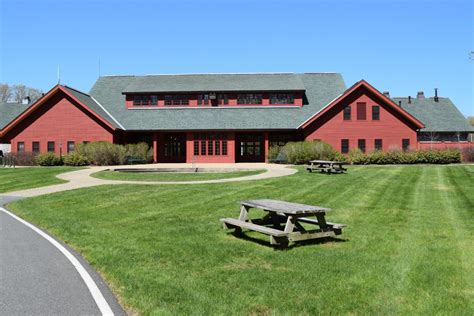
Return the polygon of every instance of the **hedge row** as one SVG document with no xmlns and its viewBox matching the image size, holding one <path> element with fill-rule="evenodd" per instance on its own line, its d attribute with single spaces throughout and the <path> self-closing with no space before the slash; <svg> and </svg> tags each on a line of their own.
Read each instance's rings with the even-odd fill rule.
<svg viewBox="0 0 474 316">
<path fill-rule="evenodd" d="M 461 151 L 451 149 L 445 150 L 422 150 L 400 151 L 387 151 L 389 152 L 376 151 L 367 153 L 363 153 L 357 149 L 349 152 L 349 160 L 354 164 L 362 165 L 373 164 L 438 164 L 461 163 Z"/>
<path fill-rule="evenodd" d="M 53 153 L 31 154 L 33 153 L 20 153 L 15 155 L 17 165 L 29 165 L 52 166 L 66 165 L 71 166 L 84 166 L 92 164 L 97 165 L 121 165 L 129 163 L 132 161 L 147 163 L 153 161 L 153 153 L 149 146 L 145 143 L 121 145 L 113 144 L 106 142 L 91 142 L 93 143 L 81 144 L 77 144 L 74 152 L 61 157 Z"/>
<path fill-rule="evenodd" d="M 305 164 L 312 160 L 330 160 L 347 161 L 346 157 L 333 149 L 332 146 L 324 142 L 318 141 L 304 141 L 300 142 L 290 142 L 282 147 L 275 146 L 270 148 L 268 158 L 270 162 L 281 162 L 293 164 Z"/>
<path fill-rule="evenodd" d="M 347 155 L 341 154 L 333 149 L 329 144 L 319 141 L 303 141 L 301 142 L 291 142 L 282 147 L 274 147 L 270 148 L 268 157 L 270 162 L 278 162 L 294 164 L 305 164 L 312 160 L 333 160 L 342 161 L 354 164 L 438 164 L 460 163 L 462 157 L 465 162 L 472 162 L 474 159 L 474 147 L 464 149 L 462 153 L 458 149 L 435 150 L 388 151 L 388 152 L 377 151 L 364 153 L 357 149 L 353 150 Z"/>
</svg>

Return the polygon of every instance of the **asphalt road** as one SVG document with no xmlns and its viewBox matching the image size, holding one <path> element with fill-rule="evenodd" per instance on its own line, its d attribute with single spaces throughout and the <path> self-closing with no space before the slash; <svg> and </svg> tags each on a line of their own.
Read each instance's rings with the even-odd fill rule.
<svg viewBox="0 0 474 316">
<path fill-rule="evenodd" d="M 101 313 L 93 297 L 79 273 L 63 253 L 35 231 L 4 212 L 0 210 L 0 315 L 100 315 Z M 92 278 L 115 315 L 126 315 L 107 286 L 96 272 L 74 251 L 60 242 L 78 260 Z M 7 197 L 0 197 L 0 206 L 12 199 Z"/>
</svg>

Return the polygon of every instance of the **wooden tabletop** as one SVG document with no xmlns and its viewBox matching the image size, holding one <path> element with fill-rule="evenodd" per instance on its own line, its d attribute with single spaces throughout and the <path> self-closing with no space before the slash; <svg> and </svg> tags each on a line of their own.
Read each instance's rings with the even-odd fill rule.
<svg viewBox="0 0 474 316">
<path fill-rule="evenodd" d="M 325 164 L 348 164 L 345 162 L 333 161 L 317 160 L 314 160 L 310 161 L 310 163 Z"/>
<path fill-rule="evenodd" d="M 241 205 L 256 208 L 260 208 L 269 211 L 278 212 L 288 214 L 308 214 L 325 213 L 332 210 L 331 209 L 322 207 L 282 201 L 277 200 L 265 199 L 261 199 L 259 200 L 249 200 L 241 201 Z"/>
</svg>

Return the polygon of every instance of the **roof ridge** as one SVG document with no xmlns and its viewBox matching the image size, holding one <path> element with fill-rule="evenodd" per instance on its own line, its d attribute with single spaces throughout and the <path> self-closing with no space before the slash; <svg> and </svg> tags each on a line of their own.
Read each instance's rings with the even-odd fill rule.
<svg viewBox="0 0 474 316">
<path fill-rule="evenodd" d="M 91 95 L 82 91 L 79 90 L 70 86 L 66 85 L 63 86 L 65 87 L 72 90 L 87 96 L 91 97 Z"/>
<path fill-rule="evenodd" d="M 103 75 L 100 77 L 141 77 L 162 76 L 195 76 L 218 75 L 292 75 L 315 74 L 340 74 L 337 72 L 305 72 L 301 73 L 297 72 L 224 72 L 220 73 L 218 72 L 214 73 L 173 73 L 165 74 L 167 73 L 159 74 L 154 74 L 132 75 L 119 74 L 117 75 Z"/>
</svg>

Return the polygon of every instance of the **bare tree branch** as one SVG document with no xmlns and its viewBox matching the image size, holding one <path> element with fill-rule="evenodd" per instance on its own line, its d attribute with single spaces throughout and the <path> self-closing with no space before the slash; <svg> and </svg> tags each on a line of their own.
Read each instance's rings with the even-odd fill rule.
<svg viewBox="0 0 474 316">
<path fill-rule="evenodd" d="M 7 102 L 11 95 L 11 90 L 9 85 L 7 84 L 0 84 L 0 102 L 5 103 Z"/>
<path fill-rule="evenodd" d="M 32 103 L 33 102 L 34 102 L 40 98 L 43 94 L 41 90 L 33 88 L 28 88 L 28 95 L 30 98 Z"/>
<path fill-rule="evenodd" d="M 15 100 L 17 103 L 21 103 L 24 98 L 28 96 L 28 92 L 26 86 L 22 84 L 18 84 L 13 86 L 14 92 Z"/>
</svg>

